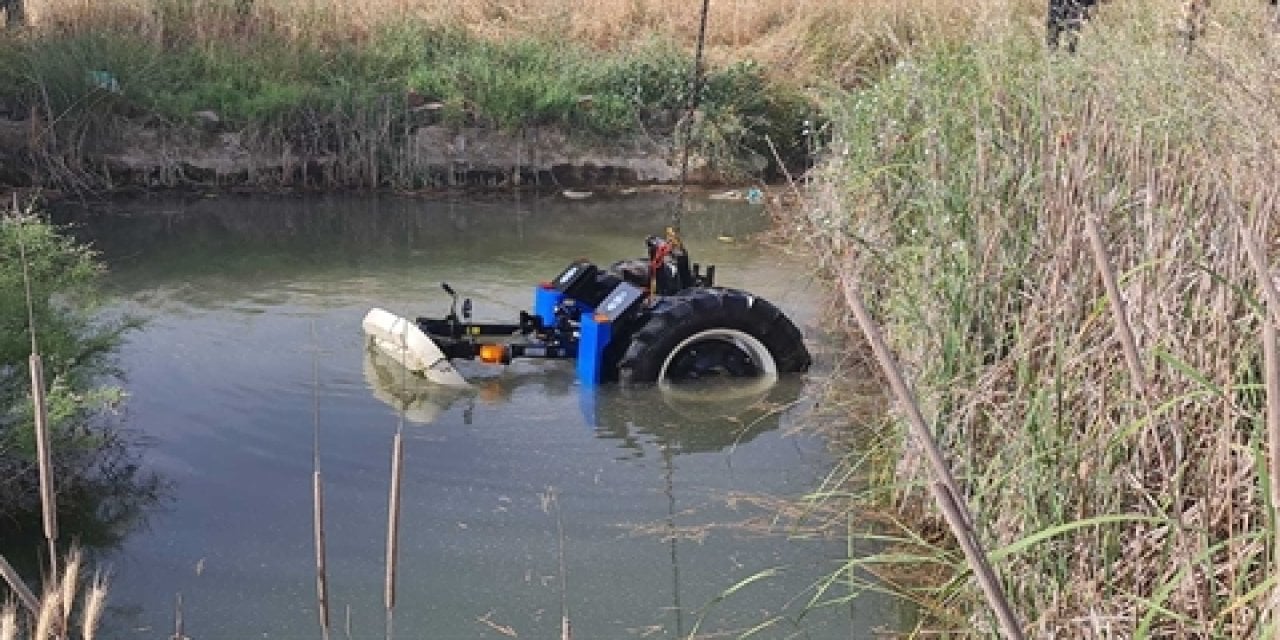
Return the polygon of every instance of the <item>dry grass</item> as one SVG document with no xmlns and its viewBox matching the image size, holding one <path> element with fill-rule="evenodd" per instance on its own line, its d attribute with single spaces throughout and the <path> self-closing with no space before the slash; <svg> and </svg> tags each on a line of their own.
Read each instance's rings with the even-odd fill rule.
<svg viewBox="0 0 1280 640">
<path fill-rule="evenodd" d="M 27 0 L 32 24 L 38 29 L 67 32 L 119 29 L 146 34 L 160 43 L 234 41 L 270 34 L 305 42 L 363 42 L 385 27 L 414 21 L 458 27 L 497 40 L 527 37 L 571 40 L 603 50 L 626 50 L 655 37 L 692 45 L 697 36 L 698 5 L 674 0 L 591 0 L 569 3 L 555 0 L 371 0 L 362 3 L 331 0 L 84 0 L 69 2 Z M 1041 3 L 1030 0 L 1008 2 L 960 0 L 730 0 L 711 3 L 707 54 L 718 63 L 752 58 L 775 72 L 777 77 L 817 84 L 833 81 L 847 85 L 864 82 L 867 70 L 898 58 L 903 52 L 924 42 L 963 41 L 996 23 L 1040 20 Z"/>
<path fill-rule="evenodd" d="M 84 557 L 77 547 L 67 553 L 61 575 L 47 585 L 36 611 L 19 610 L 15 603 L 9 602 L 0 608 L 0 640 L 21 640 L 25 638 L 44 640 L 51 638 L 67 639 L 75 636 L 77 627 L 81 640 L 94 640 L 97 636 L 105 608 L 108 581 L 100 574 L 95 574 L 87 584 L 80 580 Z M 81 606 L 76 609 L 77 601 Z"/>
<path fill-rule="evenodd" d="M 1277 574 L 1267 468 L 1269 448 L 1262 381 L 1263 290 L 1246 253 L 1245 231 L 1259 238 L 1273 277 L 1280 260 L 1280 77 L 1280 43 L 1263 19 L 1264 3 L 1242 0 L 1215 3 L 1213 19 L 1188 56 L 1177 30 L 1178 3 L 1162 0 L 1107 5 L 1073 57 L 1042 54 L 1039 32 L 1014 23 L 970 51 L 924 50 L 862 96 L 839 100 L 834 152 L 806 221 L 822 235 L 828 257 L 854 255 L 853 264 L 900 359 L 906 366 L 979 520 L 982 535 L 1031 636 L 1037 637 L 1274 637 L 1269 602 Z M 990 633 L 968 576 L 949 556 L 923 506 L 920 454 L 891 434 L 899 493 L 898 543 L 953 570 L 931 591 L 910 593 L 960 615 L 938 623 L 965 632 Z M 1104 275 L 1113 268 L 1115 289 L 1109 296 Z"/>
</svg>

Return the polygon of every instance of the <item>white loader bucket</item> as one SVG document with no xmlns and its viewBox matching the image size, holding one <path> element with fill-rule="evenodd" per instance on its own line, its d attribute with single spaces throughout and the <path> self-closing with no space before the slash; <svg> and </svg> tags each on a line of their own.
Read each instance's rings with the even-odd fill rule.
<svg viewBox="0 0 1280 640">
<path fill-rule="evenodd" d="M 467 381 L 462 377 L 435 343 L 411 321 L 379 308 L 373 308 L 365 316 L 362 326 L 372 345 L 410 371 L 421 374 L 427 379 L 440 385 L 463 387 L 468 386 Z"/>
</svg>

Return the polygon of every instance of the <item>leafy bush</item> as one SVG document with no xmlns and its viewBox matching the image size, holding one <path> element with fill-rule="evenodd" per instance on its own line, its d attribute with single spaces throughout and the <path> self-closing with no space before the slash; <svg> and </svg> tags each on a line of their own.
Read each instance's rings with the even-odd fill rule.
<svg viewBox="0 0 1280 640">
<path fill-rule="evenodd" d="M 92 423 L 108 403 L 118 402 L 119 390 L 100 386 L 102 376 L 112 371 L 112 355 L 128 322 L 102 322 L 92 315 L 92 292 L 102 267 L 90 249 L 73 241 L 53 226 L 33 217 L 13 213 L 0 217 L 0 482 L 0 518 L 10 519 L 35 507 L 38 493 L 31 490 L 35 483 L 33 426 L 28 357 L 31 352 L 31 325 L 36 328 L 36 340 L 43 362 L 47 388 L 49 421 L 58 452 L 55 460 L 64 492 L 73 492 L 101 479 L 101 452 L 117 449 L 118 440 L 111 434 L 92 427 Z"/>
</svg>

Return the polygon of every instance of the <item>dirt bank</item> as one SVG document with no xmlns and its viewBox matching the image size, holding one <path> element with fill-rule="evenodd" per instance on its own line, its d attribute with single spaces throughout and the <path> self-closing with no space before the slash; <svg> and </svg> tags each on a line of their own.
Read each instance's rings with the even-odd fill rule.
<svg viewBox="0 0 1280 640">
<path fill-rule="evenodd" d="M 680 159 L 670 143 L 650 138 L 585 142 L 552 127 L 537 127 L 511 132 L 473 126 L 426 125 L 380 140 L 371 140 L 364 149 L 342 145 L 315 152 L 305 151 L 305 141 L 268 140 L 247 131 L 223 131 L 213 126 L 200 130 L 156 128 L 130 123 L 100 135 L 86 134 L 77 149 L 54 149 L 39 136 L 40 122 L 0 120 L 0 187 L 68 189 L 68 184 L 106 190 L 230 187 L 370 188 L 383 186 L 417 188 L 497 187 L 596 188 L 670 184 L 680 180 Z M 707 168 L 706 163 L 695 157 L 691 161 L 690 182 L 706 184 L 725 182 L 724 177 Z"/>
</svg>

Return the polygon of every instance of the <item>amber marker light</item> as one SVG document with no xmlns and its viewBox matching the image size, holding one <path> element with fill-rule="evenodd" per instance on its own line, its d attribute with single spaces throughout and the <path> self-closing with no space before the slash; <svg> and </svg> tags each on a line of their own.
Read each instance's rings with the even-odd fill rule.
<svg viewBox="0 0 1280 640">
<path fill-rule="evenodd" d="M 507 350 L 505 345 L 497 344 L 484 344 L 479 346 L 479 358 L 482 362 L 494 364 L 504 364 L 507 360 Z"/>
<path fill-rule="evenodd" d="M 601 313 L 597 313 L 592 316 L 595 323 L 602 324 L 606 324 L 610 322 L 610 318 L 608 315 Z"/>
</svg>

